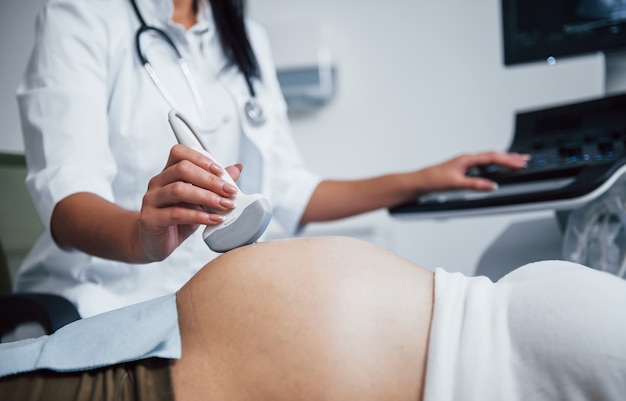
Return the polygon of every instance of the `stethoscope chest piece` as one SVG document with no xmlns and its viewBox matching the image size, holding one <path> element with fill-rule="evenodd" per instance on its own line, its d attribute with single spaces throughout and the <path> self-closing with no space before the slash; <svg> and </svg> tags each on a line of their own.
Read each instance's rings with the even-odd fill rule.
<svg viewBox="0 0 626 401">
<path fill-rule="evenodd" d="M 266 117 L 264 113 L 263 109 L 257 100 L 253 97 L 246 102 L 244 106 L 244 111 L 247 119 L 249 123 L 253 126 L 257 127 L 263 125 L 266 121 Z"/>
</svg>

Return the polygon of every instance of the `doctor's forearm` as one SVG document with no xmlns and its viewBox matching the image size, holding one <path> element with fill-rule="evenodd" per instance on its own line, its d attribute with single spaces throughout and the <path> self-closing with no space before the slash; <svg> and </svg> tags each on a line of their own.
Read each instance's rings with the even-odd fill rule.
<svg viewBox="0 0 626 401">
<path fill-rule="evenodd" d="M 344 181 L 322 181 L 315 190 L 300 221 L 301 224 L 339 219 L 382 208 L 390 207 L 416 198 L 432 191 L 455 189 L 468 189 L 482 191 L 493 190 L 495 183 L 488 179 L 480 177 L 471 177 L 466 174 L 469 168 L 480 165 L 496 164 L 515 169 L 523 168 L 529 160 L 529 155 L 512 153 L 492 152 L 483 152 L 474 154 L 463 154 L 443 162 L 422 169 L 409 172 L 386 175 L 362 180 Z"/>
<path fill-rule="evenodd" d="M 395 205 L 417 196 L 422 192 L 426 192 L 427 184 L 424 175 L 419 172 L 392 174 L 366 179 L 349 181 L 331 180 L 323 180 L 315 190 L 301 219 L 301 224 L 334 220 L 352 216 Z M 421 192 L 419 188 L 425 188 Z"/>
<path fill-rule="evenodd" d="M 126 262 L 142 262 L 137 243 L 137 230 L 138 212 L 126 210 L 94 194 L 88 193 L 78 193 L 69 196 L 58 203 L 55 208 L 51 220 L 51 229 L 53 237 L 59 246 L 66 249 L 75 249 L 94 256 Z"/>
</svg>

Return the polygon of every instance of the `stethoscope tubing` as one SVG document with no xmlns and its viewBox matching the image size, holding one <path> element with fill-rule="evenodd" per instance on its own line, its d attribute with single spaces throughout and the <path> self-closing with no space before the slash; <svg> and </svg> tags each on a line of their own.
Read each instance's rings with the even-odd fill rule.
<svg viewBox="0 0 626 401">
<path fill-rule="evenodd" d="M 167 43 L 174 53 L 178 64 L 186 80 L 195 102 L 200 118 L 204 115 L 205 109 L 203 101 L 190 69 L 176 45 L 167 33 L 156 27 L 148 25 L 145 21 L 137 5 L 136 0 L 130 0 L 133 10 L 139 21 L 140 26 L 135 34 L 135 49 L 138 57 L 143 67 L 159 91 L 171 107 L 175 109 L 180 109 L 161 81 L 156 72 L 142 50 L 141 43 L 141 35 L 151 32 L 157 35 Z M 244 114 L 252 126 L 259 126 L 265 123 L 265 116 L 262 108 L 256 99 L 256 94 L 250 78 L 244 74 L 250 97 L 244 106 Z"/>
</svg>

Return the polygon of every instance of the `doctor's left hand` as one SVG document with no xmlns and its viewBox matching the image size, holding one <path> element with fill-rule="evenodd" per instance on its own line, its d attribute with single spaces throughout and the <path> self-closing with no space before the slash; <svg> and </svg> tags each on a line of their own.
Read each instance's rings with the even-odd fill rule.
<svg viewBox="0 0 626 401">
<path fill-rule="evenodd" d="M 496 183 L 485 178 L 465 175 L 470 168 L 482 165 L 494 164 L 499 165 L 513 169 L 520 169 L 525 167 L 530 157 L 524 154 L 490 151 L 472 154 L 463 154 L 438 164 L 426 168 L 420 171 L 426 184 L 421 188 L 430 191 L 457 189 L 468 189 L 482 191 L 489 191 L 496 189 Z"/>
</svg>

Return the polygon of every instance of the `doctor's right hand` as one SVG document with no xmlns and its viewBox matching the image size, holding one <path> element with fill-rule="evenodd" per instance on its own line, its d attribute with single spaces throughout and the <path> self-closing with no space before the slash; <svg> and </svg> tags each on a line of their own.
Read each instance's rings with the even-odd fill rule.
<svg viewBox="0 0 626 401">
<path fill-rule="evenodd" d="M 161 172 L 150 180 L 147 191 L 144 196 L 139 218 L 140 236 L 144 248 L 152 258 L 159 260 L 164 259 L 172 252 L 201 225 L 215 225 L 224 221 L 221 213 L 233 208 L 235 204 L 232 198 L 237 192 L 237 188 L 220 177 L 225 171 L 207 156 L 183 145 L 176 145 L 171 149 L 167 164 Z M 226 167 L 226 171 L 236 182 L 241 171 L 241 165 Z"/>
<path fill-rule="evenodd" d="M 168 160 L 162 171 L 150 180 L 139 211 L 125 209 L 94 193 L 82 192 L 71 194 L 57 203 L 53 211 L 50 223 L 52 236 L 59 247 L 66 249 L 76 249 L 93 256 L 131 263 L 146 263 L 162 260 L 168 256 L 201 225 L 216 225 L 224 219 L 217 211 L 226 211 L 234 207 L 233 196 L 238 189 L 220 177 L 224 171 L 208 157 L 183 145 L 175 145 L 170 152 Z M 241 165 L 226 167 L 226 171 L 235 181 L 239 177 Z"/>
</svg>

